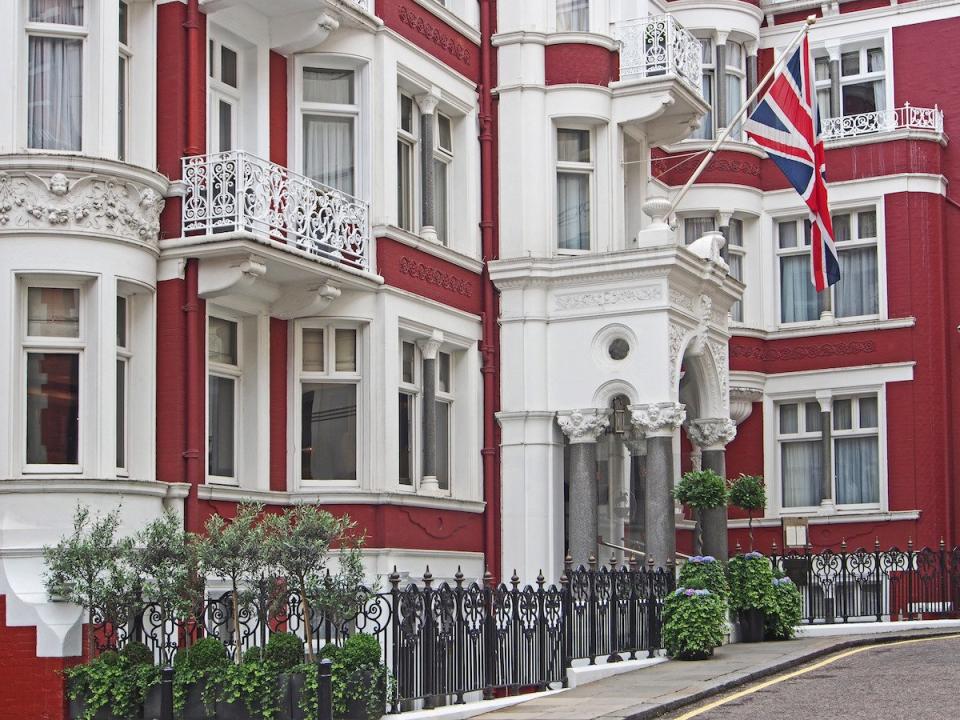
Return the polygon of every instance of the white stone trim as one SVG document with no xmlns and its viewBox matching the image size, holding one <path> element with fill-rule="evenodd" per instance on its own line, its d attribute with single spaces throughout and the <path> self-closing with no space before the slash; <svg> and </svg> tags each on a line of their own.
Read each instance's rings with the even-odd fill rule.
<svg viewBox="0 0 960 720">
<path fill-rule="evenodd" d="M 871 523 L 905 521 L 914 521 L 919 519 L 922 511 L 918 510 L 892 510 L 884 512 L 845 510 L 840 509 L 829 515 L 807 514 L 799 514 L 791 512 L 783 512 L 781 516 L 753 518 L 753 527 L 780 527 L 783 518 L 792 517 L 806 517 L 810 525 L 823 525 L 861 523 Z M 732 529 L 741 529 L 749 527 L 748 518 L 728 519 L 728 526 Z"/>
<path fill-rule="evenodd" d="M 422 496 L 410 493 L 383 491 L 379 492 L 347 491 L 339 489 L 327 491 L 303 490 L 292 492 L 257 490 L 209 485 L 198 486 L 198 498 L 204 500 L 236 502 L 255 501 L 271 505 L 287 506 L 305 503 L 317 503 L 325 505 L 389 505 L 432 508 L 474 513 L 482 513 L 486 505 L 484 501 L 432 496 Z"/>
</svg>

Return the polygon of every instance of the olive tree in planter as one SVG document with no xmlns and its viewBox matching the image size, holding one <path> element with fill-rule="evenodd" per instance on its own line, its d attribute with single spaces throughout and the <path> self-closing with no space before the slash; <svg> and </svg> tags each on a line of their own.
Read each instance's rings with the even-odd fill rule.
<svg viewBox="0 0 960 720">
<path fill-rule="evenodd" d="M 674 490 L 674 497 L 680 502 L 698 511 L 697 531 L 700 546 L 705 554 L 726 559 L 726 530 L 724 521 L 728 497 L 726 481 L 714 471 L 708 470 L 686 472 Z M 709 526 L 709 531 L 705 533 L 705 526 Z"/>
<path fill-rule="evenodd" d="M 263 527 L 258 518 L 263 508 L 263 504 L 243 503 L 238 506 L 235 517 L 230 522 L 218 515 L 211 516 L 204 525 L 204 534 L 192 536 L 192 541 L 199 563 L 200 572 L 206 575 L 212 575 L 229 582 L 233 631 L 234 660 L 236 664 L 241 664 L 242 628 L 239 620 L 240 606 L 253 600 L 253 588 L 262 576 L 266 561 L 264 547 L 265 535 Z"/>
<path fill-rule="evenodd" d="M 754 512 L 764 510 L 766 503 L 765 484 L 762 476 L 740 474 L 733 482 L 730 489 L 730 504 L 745 510 L 748 514 L 749 545 L 752 552 L 754 540 L 752 528 L 752 520 Z"/>
</svg>

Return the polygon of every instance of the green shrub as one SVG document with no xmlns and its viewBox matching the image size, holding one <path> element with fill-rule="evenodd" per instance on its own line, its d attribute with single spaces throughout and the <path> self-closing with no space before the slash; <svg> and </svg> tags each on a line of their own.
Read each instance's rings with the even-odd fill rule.
<svg viewBox="0 0 960 720">
<path fill-rule="evenodd" d="M 381 647 L 377 638 L 370 634 L 356 633 L 347 638 L 338 654 L 338 661 L 346 667 L 355 667 L 374 666 L 380 663 L 381 655 Z"/>
<path fill-rule="evenodd" d="M 723 638 L 726 627 L 726 607 L 722 599 L 708 590 L 680 587 L 665 599 L 663 610 L 663 639 L 668 655 L 686 657 L 709 653 L 723 642 Z"/>
<path fill-rule="evenodd" d="M 723 507 L 727 506 L 728 494 L 726 482 L 722 477 L 712 470 L 704 470 L 702 471 L 692 471 L 684 474 L 674 490 L 674 497 L 680 502 L 698 510 Z"/>
<path fill-rule="evenodd" d="M 755 609 L 771 615 L 773 611 L 773 572 L 770 561 L 759 552 L 751 552 L 744 555 L 738 555 L 730 560 L 727 567 L 730 590 L 729 604 L 731 609 L 737 612 Z"/>
<path fill-rule="evenodd" d="M 135 717 L 150 688 L 160 681 L 160 670 L 151 663 L 133 663 L 125 656 L 113 651 L 106 651 L 89 663 L 69 668 L 64 672 L 69 682 L 68 693 L 69 699 L 82 701 L 84 708 L 79 720 L 92 720 L 101 709 L 106 709 L 114 716 L 124 718 Z"/>
<path fill-rule="evenodd" d="M 725 604 L 729 596 L 730 590 L 723 564 L 719 562 L 712 556 L 694 556 L 686 561 L 681 568 L 678 584 L 686 588 L 705 589 L 718 596 Z"/>
<path fill-rule="evenodd" d="M 302 641 L 294 633 L 272 633 L 264 652 L 264 660 L 273 664 L 280 673 L 289 673 L 292 668 L 304 662 L 304 649 Z"/>
<path fill-rule="evenodd" d="M 265 658 L 264 657 L 265 651 L 257 645 L 253 647 L 249 648 L 243 653 L 242 659 L 242 663 L 246 664 L 263 662 Z"/>
<path fill-rule="evenodd" d="M 186 660 L 191 670 L 201 674 L 216 667 L 229 663 L 229 657 L 225 646 L 219 639 L 212 637 L 206 637 L 197 641 L 187 652 Z"/>
<path fill-rule="evenodd" d="M 317 656 L 317 660 L 325 659 L 329 659 L 334 662 L 340 650 L 339 646 L 333 643 L 328 643 L 322 646 Z"/>
<path fill-rule="evenodd" d="M 777 577 L 772 580 L 772 598 L 771 607 L 772 611 L 767 618 L 767 630 L 770 637 L 780 640 L 787 640 L 794 637 L 796 629 L 802 618 L 802 597 L 796 585 L 787 577 Z"/>
<path fill-rule="evenodd" d="M 730 503 L 742 509 L 747 511 L 750 545 L 751 552 L 753 545 L 752 521 L 754 512 L 764 510 L 766 503 L 765 484 L 763 476 L 741 475 L 733 482 L 730 489 Z"/>
<path fill-rule="evenodd" d="M 154 657 L 152 652 L 146 645 L 141 642 L 132 641 L 127 643 L 120 652 L 120 656 L 125 659 L 130 666 L 147 665 L 154 665 Z"/>
<path fill-rule="evenodd" d="M 271 720 L 279 710 L 279 688 L 277 667 L 269 662 L 245 662 L 240 665 L 228 662 L 215 667 L 207 677 L 207 684 L 204 690 L 203 697 L 208 707 L 215 703 L 242 703 L 252 717 L 264 720 Z"/>
</svg>

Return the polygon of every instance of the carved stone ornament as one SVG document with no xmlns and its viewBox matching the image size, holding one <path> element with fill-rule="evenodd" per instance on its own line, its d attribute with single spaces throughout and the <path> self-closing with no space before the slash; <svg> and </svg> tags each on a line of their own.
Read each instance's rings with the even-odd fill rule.
<svg viewBox="0 0 960 720">
<path fill-rule="evenodd" d="M 97 235 L 105 235 L 155 245 L 159 230 L 159 217 L 165 202 L 158 192 L 152 188 L 113 176 L 95 174 L 73 177 L 57 172 L 44 177 L 28 172 L 0 172 L 0 232 L 28 229 L 46 229 L 62 231 L 82 231 Z"/>
<path fill-rule="evenodd" d="M 732 420 L 738 425 L 744 421 L 751 415 L 753 407 L 753 403 L 761 401 L 763 397 L 763 393 L 760 389 L 747 387 L 731 387 L 729 391 L 730 405 L 730 415 Z"/>
<path fill-rule="evenodd" d="M 557 422 L 561 429 L 568 438 L 571 444 L 596 442 L 603 433 L 609 424 L 610 409 L 586 409 L 584 410 L 563 411 L 557 413 Z"/>
<path fill-rule="evenodd" d="M 687 434 L 693 444 L 702 449 L 721 449 L 734 439 L 736 435 L 736 424 L 729 418 L 704 418 L 691 421 L 687 427 Z"/>
<path fill-rule="evenodd" d="M 630 405 L 631 420 L 634 426 L 647 437 L 654 436 L 672 435 L 683 423 L 687 417 L 685 407 L 682 403 L 666 402 Z"/>
</svg>

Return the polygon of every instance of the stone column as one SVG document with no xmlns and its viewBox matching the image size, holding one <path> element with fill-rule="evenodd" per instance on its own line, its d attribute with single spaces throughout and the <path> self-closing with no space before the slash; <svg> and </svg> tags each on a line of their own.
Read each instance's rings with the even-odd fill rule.
<svg viewBox="0 0 960 720">
<path fill-rule="evenodd" d="M 436 242 L 438 239 L 435 227 L 434 188 L 435 184 L 434 163 L 434 131 L 435 115 L 439 100 L 439 92 L 432 92 L 416 96 L 416 102 L 421 112 L 420 121 L 421 173 L 421 236 L 425 239 Z"/>
<path fill-rule="evenodd" d="M 725 479 L 725 447 L 736 436 L 736 424 L 729 418 L 706 418 L 690 421 L 687 431 L 692 443 L 701 449 L 702 469 L 713 471 Z M 720 560 L 726 560 L 728 556 L 727 513 L 726 507 L 706 509 L 701 512 L 703 554 L 712 555 Z"/>
<path fill-rule="evenodd" d="M 666 567 L 668 562 L 675 563 L 676 545 L 674 502 L 672 492 L 674 484 L 673 440 L 677 429 L 682 425 L 686 416 L 684 404 L 671 402 L 630 405 L 632 424 L 646 437 L 647 451 L 647 473 L 645 519 L 646 540 L 645 545 L 648 560 L 652 558 L 656 566 Z"/>
<path fill-rule="evenodd" d="M 716 35 L 715 62 L 715 78 L 716 98 L 715 107 L 717 128 L 725 128 L 727 124 L 727 106 L 725 69 L 726 55 L 726 40 L 730 31 L 718 30 Z"/>
<path fill-rule="evenodd" d="M 436 460 L 437 454 L 436 439 L 436 381 L 437 377 L 436 358 L 444 337 L 442 332 L 435 330 L 429 339 L 417 341 L 423 357 L 422 369 L 423 377 L 422 389 L 423 427 L 422 456 L 422 477 L 419 489 L 425 493 L 439 493 L 439 486 L 436 474 Z"/>
<path fill-rule="evenodd" d="M 646 439 L 634 429 L 624 435 L 624 441 L 630 453 L 630 474 L 629 483 L 631 499 L 631 509 L 629 519 L 630 533 L 632 537 L 640 542 L 642 548 L 646 542 L 645 531 L 646 485 Z"/>
<path fill-rule="evenodd" d="M 597 441 L 609 424 L 610 409 L 586 409 L 560 412 L 556 416 L 560 428 L 569 439 L 570 444 L 568 476 L 569 480 L 569 522 L 568 533 L 569 551 L 575 566 L 586 565 L 591 557 L 597 558 L 597 540 L 598 532 L 597 509 Z"/>
<path fill-rule="evenodd" d="M 821 391 L 816 393 L 816 398 L 820 406 L 821 414 L 821 432 L 822 454 L 821 477 L 820 498 L 821 512 L 830 513 L 835 512 L 835 505 L 832 486 L 833 464 L 832 457 L 832 394 L 828 391 Z"/>
<path fill-rule="evenodd" d="M 826 47 L 829 58 L 829 70 L 831 90 L 831 98 L 829 110 L 829 118 L 835 118 L 840 117 L 842 113 L 841 106 L 841 52 L 838 46 Z"/>
<path fill-rule="evenodd" d="M 757 41 L 747 41 L 744 46 L 746 57 L 746 90 L 748 98 L 756 88 L 758 80 L 757 71 L 758 67 L 757 62 Z M 750 104 L 749 112 L 753 112 L 757 103 L 755 98 Z"/>
</svg>

